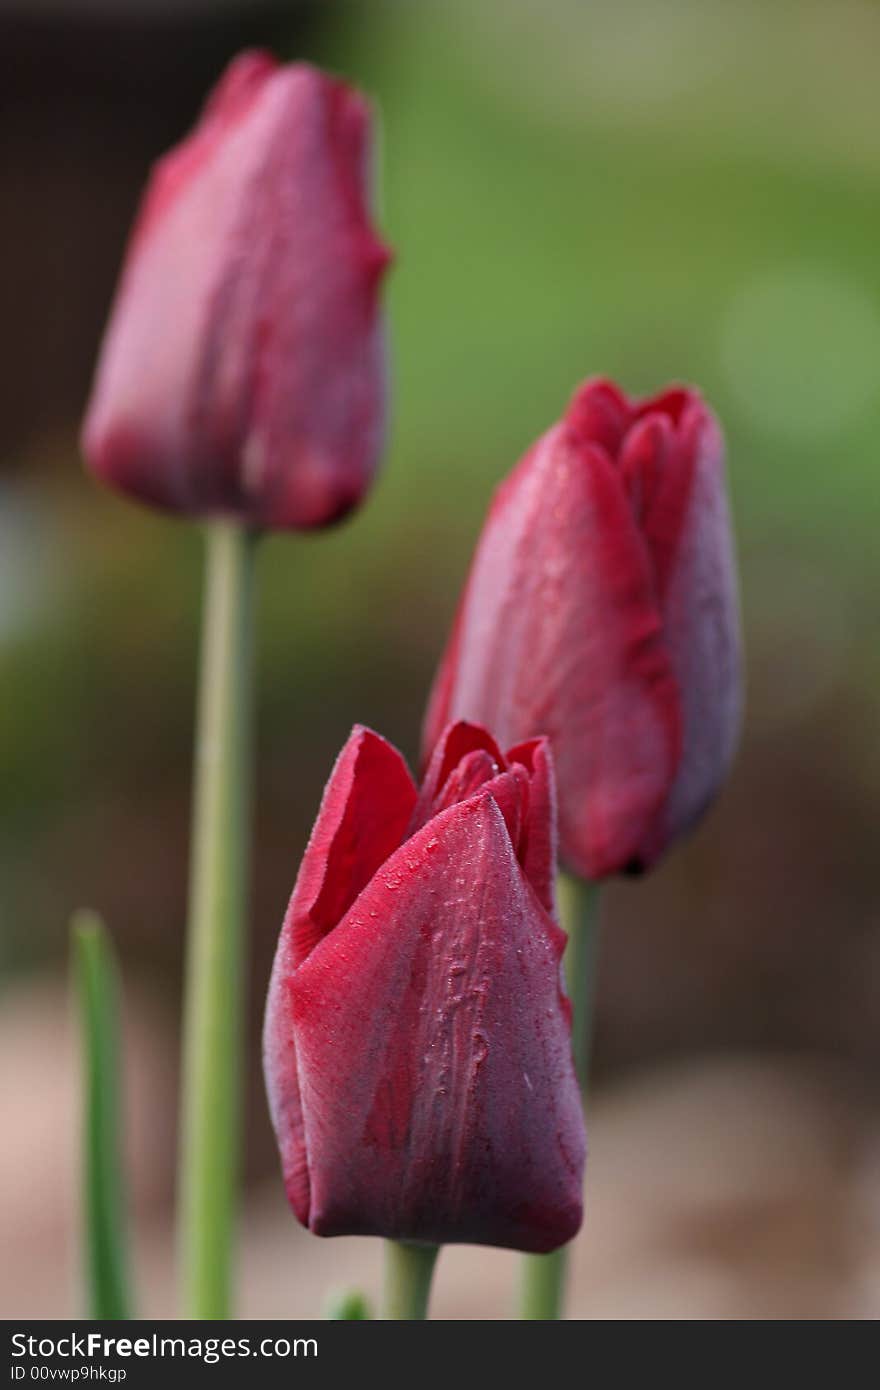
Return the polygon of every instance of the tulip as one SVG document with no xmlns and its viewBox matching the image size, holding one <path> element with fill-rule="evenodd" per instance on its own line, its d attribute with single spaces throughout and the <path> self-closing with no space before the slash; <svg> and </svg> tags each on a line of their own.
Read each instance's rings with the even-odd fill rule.
<svg viewBox="0 0 880 1390">
<path fill-rule="evenodd" d="M 390 255 L 371 228 L 368 197 L 371 114 L 362 96 L 344 84 L 304 64 L 281 66 L 268 54 L 247 51 L 232 62 L 191 134 L 159 161 L 150 179 L 132 237 L 100 359 L 83 435 L 83 451 L 93 474 L 119 490 L 165 510 L 191 515 L 224 515 L 261 529 L 310 528 L 333 522 L 361 501 L 376 470 L 382 442 L 384 414 L 384 351 L 377 290 Z"/>
<path fill-rule="evenodd" d="M 580 1225 L 584 1132 L 571 1051 L 569 1010 L 559 975 L 564 936 L 552 918 L 555 843 L 553 774 L 546 740 L 534 740 L 502 754 L 484 729 L 458 722 L 441 733 L 420 791 L 395 748 L 367 728 L 355 727 L 330 777 L 283 925 L 269 989 L 264 1039 L 267 1087 L 288 1197 L 299 1220 L 317 1235 L 369 1234 L 422 1243 L 472 1242 L 545 1252 L 572 1238 Z"/>
<path fill-rule="evenodd" d="M 306 64 L 281 66 L 267 53 L 246 52 L 229 65 L 192 133 L 159 162 L 149 181 L 134 229 L 102 348 L 82 437 L 87 464 L 98 478 L 145 503 L 205 521 L 205 593 L 198 706 L 184 1016 L 178 1219 L 182 1295 L 187 1316 L 214 1320 L 228 1317 L 231 1308 L 244 943 L 248 869 L 253 594 L 256 539 L 265 529 L 312 528 L 336 521 L 363 499 L 378 464 L 384 425 L 384 353 L 378 289 L 390 255 L 373 230 L 369 214 L 370 112 L 361 95 Z"/>
<path fill-rule="evenodd" d="M 676 386 L 648 399 L 632 402 L 611 382 L 593 379 L 577 390 L 562 420 L 541 437 L 497 491 L 482 532 L 449 643 L 436 678 L 424 726 L 424 749 L 430 750 L 449 719 L 470 719 L 486 724 L 503 744 L 545 734 L 551 740 L 558 777 L 561 854 L 568 867 L 585 880 L 646 868 L 696 823 L 719 789 L 733 757 L 740 719 L 741 683 L 736 575 L 724 477 L 723 442 L 715 417 L 695 391 Z"/>
</svg>

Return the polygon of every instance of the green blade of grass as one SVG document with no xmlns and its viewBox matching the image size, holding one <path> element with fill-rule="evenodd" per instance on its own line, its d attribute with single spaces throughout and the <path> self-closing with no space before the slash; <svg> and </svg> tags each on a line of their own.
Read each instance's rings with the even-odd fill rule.
<svg viewBox="0 0 880 1390">
<path fill-rule="evenodd" d="M 81 1138 L 83 1247 L 88 1313 L 93 1319 L 127 1319 L 131 1314 L 120 1112 L 118 995 L 119 989 L 116 961 L 108 932 L 97 915 L 85 911 L 75 914 L 71 926 L 74 983 L 80 1024 L 83 1070 Z"/>
<path fill-rule="evenodd" d="M 323 1316 L 328 1320 L 370 1320 L 372 1315 L 367 1298 L 360 1290 L 354 1289 L 334 1290 L 328 1298 Z"/>
</svg>

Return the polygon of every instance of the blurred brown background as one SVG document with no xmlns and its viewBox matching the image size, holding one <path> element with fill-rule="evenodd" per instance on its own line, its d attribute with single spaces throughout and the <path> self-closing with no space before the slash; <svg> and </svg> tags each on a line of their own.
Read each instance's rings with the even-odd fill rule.
<svg viewBox="0 0 880 1390">
<path fill-rule="evenodd" d="M 76 433 L 131 214 L 150 161 L 183 133 L 228 56 L 250 42 L 322 63 L 369 89 L 384 117 L 382 224 L 398 255 L 390 292 L 395 381 L 392 441 L 383 478 L 364 512 L 328 536 L 270 539 L 261 556 L 259 716 L 243 1312 L 315 1315 L 327 1286 L 360 1276 L 375 1283 L 375 1242 L 315 1242 L 284 1211 L 259 1073 L 258 1027 L 274 940 L 327 771 L 353 720 L 370 723 L 413 756 L 425 694 L 490 490 L 586 374 L 604 370 L 637 392 L 678 376 L 699 383 L 725 422 L 741 564 L 749 683 L 746 735 L 731 785 L 696 837 L 651 877 L 607 892 L 587 1213 L 572 1312 L 591 1317 L 875 1317 L 880 1303 L 880 917 L 876 881 L 880 756 L 876 690 L 880 684 L 880 466 L 880 93 L 876 81 L 880 7 L 865 0 L 700 0 L 294 3 L 1 0 L 3 216 L 0 224 L 0 936 L 4 966 L 0 1029 L 6 1070 L 0 1238 L 10 1255 L 0 1289 L 6 1316 L 75 1313 L 75 1056 L 66 1003 L 67 917 L 83 903 L 105 914 L 122 956 L 127 998 L 127 1062 L 144 1311 L 170 1311 L 170 1210 L 200 536 L 97 490 L 78 464 Z M 506 1316 L 514 1271 L 512 1256 L 458 1251 L 444 1258 L 438 1281 L 438 1315 Z"/>
</svg>

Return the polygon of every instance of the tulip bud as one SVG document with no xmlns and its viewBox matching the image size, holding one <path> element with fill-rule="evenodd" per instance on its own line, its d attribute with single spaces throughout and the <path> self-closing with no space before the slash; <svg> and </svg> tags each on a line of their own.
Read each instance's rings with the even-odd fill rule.
<svg viewBox="0 0 880 1390">
<path fill-rule="evenodd" d="M 157 163 L 150 179 L 130 243 L 101 355 L 83 433 L 83 451 L 93 474 L 118 489 L 165 510 L 192 515 L 227 514 L 259 528 L 308 528 L 333 522 L 361 501 L 377 468 L 384 428 L 384 348 L 378 301 L 380 280 L 390 256 L 370 226 L 369 199 L 370 110 L 358 92 L 304 64 L 281 66 L 268 54 L 247 51 L 233 62 L 210 98 L 194 131 Z"/>
<path fill-rule="evenodd" d="M 468 1242 L 545 1252 L 570 1239 L 579 1228 L 585 1144 L 580 1100 L 572 1063 L 569 1010 L 559 971 L 565 937 L 550 915 L 555 847 L 553 774 L 546 741 L 535 740 L 503 756 L 485 730 L 460 723 L 442 733 L 419 793 L 396 749 L 367 729 L 355 728 L 330 777 L 282 929 L 269 991 L 263 1044 L 267 1087 L 289 1201 L 301 1222 L 319 1235 L 366 1234 L 431 1243 Z"/>
<path fill-rule="evenodd" d="M 423 731 L 427 754 L 450 718 L 474 719 L 490 727 L 502 743 L 545 734 L 551 741 L 558 775 L 561 856 L 576 873 L 590 879 L 650 866 L 671 842 L 695 824 L 718 790 L 732 759 L 740 723 L 741 671 L 735 564 L 725 488 L 722 438 L 715 418 L 696 392 L 676 387 L 646 401 L 629 401 L 612 383 L 596 379 L 580 387 L 562 420 L 541 437 L 494 495 L 446 651 L 435 681 Z"/>
</svg>

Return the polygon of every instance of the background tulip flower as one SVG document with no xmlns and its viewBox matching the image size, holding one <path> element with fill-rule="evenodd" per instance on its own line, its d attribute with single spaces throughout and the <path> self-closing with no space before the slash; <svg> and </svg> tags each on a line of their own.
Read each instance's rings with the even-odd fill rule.
<svg viewBox="0 0 880 1390">
<path fill-rule="evenodd" d="M 552 769 L 545 740 L 535 740 L 503 755 L 481 728 L 459 723 L 443 731 L 419 793 L 397 751 L 370 730 L 355 728 L 330 777 L 284 923 L 270 984 L 265 1029 L 265 1066 L 269 1099 L 289 1199 L 299 1220 L 319 1235 L 372 1234 L 427 1243 L 474 1242 L 545 1252 L 572 1238 L 580 1225 L 584 1132 L 571 1052 L 569 1011 L 559 978 L 564 936 L 550 916 L 555 843 Z"/>
<path fill-rule="evenodd" d="M 725 487 L 722 438 L 716 420 L 696 391 L 677 386 L 647 400 L 631 401 L 611 382 L 594 379 L 577 390 L 564 417 L 536 443 L 497 492 L 484 527 L 447 649 L 437 675 L 425 723 L 424 744 L 428 753 L 449 718 L 478 719 L 504 743 L 545 733 L 551 740 L 558 777 L 561 854 L 574 873 L 589 879 L 650 865 L 673 839 L 692 827 L 716 793 L 731 763 L 739 726 L 741 699 L 740 650 L 735 566 Z"/>
<path fill-rule="evenodd" d="M 126 257 L 83 430 L 83 451 L 94 474 L 120 490 L 160 508 L 205 519 L 206 575 L 197 726 L 184 1020 L 178 1221 L 182 1292 L 187 1315 L 211 1320 L 229 1316 L 238 1142 L 238 1081 L 242 1034 L 242 975 L 248 875 L 254 544 L 261 530 L 322 526 L 341 517 L 364 497 L 378 463 L 384 423 L 384 349 L 377 291 L 389 254 L 372 229 L 368 207 L 370 116 L 365 101 L 345 84 L 305 65 L 281 66 L 266 53 L 247 52 L 230 64 L 192 133 L 158 163 L 150 179 Z"/>
<path fill-rule="evenodd" d="M 377 290 L 390 255 L 372 230 L 368 205 L 370 117 L 365 100 L 345 84 L 303 64 L 281 66 L 268 54 L 248 51 L 233 62 L 215 90 L 192 134 L 156 164 L 135 226 L 100 360 L 83 434 L 86 461 L 99 478 L 144 501 L 181 514 L 225 514 L 262 528 L 307 528 L 333 522 L 362 500 L 378 464 L 384 424 L 384 353 Z"/>
</svg>

